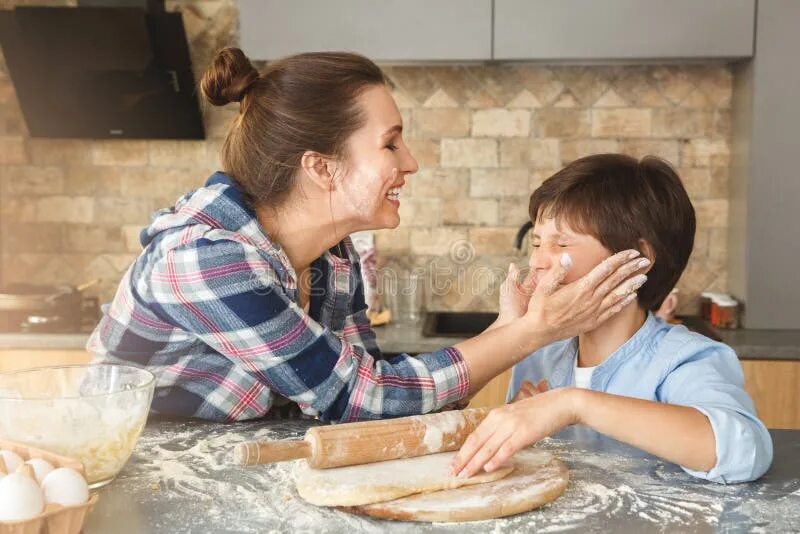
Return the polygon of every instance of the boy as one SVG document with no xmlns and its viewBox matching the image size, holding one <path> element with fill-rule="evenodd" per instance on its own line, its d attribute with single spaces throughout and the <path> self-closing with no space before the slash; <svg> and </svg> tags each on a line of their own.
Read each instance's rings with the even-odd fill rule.
<svg viewBox="0 0 800 534">
<path fill-rule="evenodd" d="M 468 477 L 482 468 L 490 472 L 508 460 L 514 452 L 572 424 L 580 424 L 680 465 L 689 474 L 716 482 L 729 483 L 755 480 L 765 473 L 772 461 L 772 441 L 764 425 L 757 419 L 751 399 L 744 390 L 742 369 L 732 348 L 678 326 L 668 325 L 653 315 L 679 279 L 692 252 L 695 230 L 695 212 L 678 176 L 667 163 L 653 156 L 638 160 L 618 154 L 601 154 L 576 160 L 544 182 L 531 196 L 529 212 L 533 223 L 529 276 L 523 286 L 505 295 L 498 322 L 503 323 L 526 308 L 525 292 L 567 256 L 573 261 L 565 284 L 579 277 L 616 251 L 635 247 L 650 261 L 643 261 L 640 277 L 648 277 L 638 292 L 637 305 L 628 306 L 594 330 L 545 347 L 514 366 L 508 397 L 516 401 L 493 411 L 466 442 L 453 462 L 453 472 Z M 519 274 L 513 264 L 506 286 Z"/>
</svg>

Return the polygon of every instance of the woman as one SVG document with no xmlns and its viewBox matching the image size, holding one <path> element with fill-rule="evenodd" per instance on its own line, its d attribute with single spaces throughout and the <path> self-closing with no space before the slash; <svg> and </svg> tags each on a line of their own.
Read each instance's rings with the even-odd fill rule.
<svg viewBox="0 0 800 534">
<path fill-rule="evenodd" d="M 464 402 L 489 380 L 541 346 L 592 327 L 630 302 L 637 285 L 627 278 L 636 270 L 635 252 L 620 253 L 580 282 L 556 290 L 570 263 L 539 284 L 526 313 L 512 321 L 501 317 L 495 326 L 479 336 L 429 354 L 383 359 L 367 320 L 358 258 L 347 235 L 357 231 L 397 227 L 399 196 L 407 176 L 417 172 L 417 164 L 402 139 L 402 120 L 380 69 L 365 57 L 342 53 L 306 53 L 272 63 L 260 75 L 239 49 L 222 50 L 202 78 L 201 89 L 214 106 L 240 101 L 240 114 L 228 133 L 221 154 L 223 170 L 211 176 L 204 187 L 181 198 L 173 208 L 160 211 L 142 235 L 143 252 L 126 273 L 111 304 L 89 341 L 88 349 L 108 361 L 144 365 L 157 376 L 153 412 L 229 421 L 263 417 L 276 406 L 297 404 L 305 413 L 336 422 L 426 413 Z"/>
</svg>

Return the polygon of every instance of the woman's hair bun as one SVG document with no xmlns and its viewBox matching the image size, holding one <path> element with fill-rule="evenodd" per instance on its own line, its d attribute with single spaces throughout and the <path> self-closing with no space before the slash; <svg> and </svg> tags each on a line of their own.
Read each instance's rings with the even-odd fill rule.
<svg viewBox="0 0 800 534">
<path fill-rule="evenodd" d="M 240 102 L 254 82 L 259 79 L 259 74 L 241 49 L 231 47 L 219 51 L 214 59 L 203 75 L 201 82 L 201 89 L 206 99 L 213 105 L 220 106 L 233 102 Z"/>
</svg>

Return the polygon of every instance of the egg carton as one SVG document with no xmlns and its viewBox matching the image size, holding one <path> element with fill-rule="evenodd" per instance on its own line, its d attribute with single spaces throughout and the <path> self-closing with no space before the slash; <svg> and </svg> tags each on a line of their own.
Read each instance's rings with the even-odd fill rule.
<svg viewBox="0 0 800 534">
<path fill-rule="evenodd" d="M 97 494 L 90 494 L 90 498 L 85 504 L 67 507 L 56 504 L 48 504 L 42 514 L 31 519 L 20 521 L 0 521 L 0 534 L 78 534 L 82 529 L 87 515 L 94 507 L 98 500 Z M 0 439 L 0 450 L 12 450 L 26 460 L 40 458 L 49 462 L 55 467 L 68 467 L 76 470 L 86 477 L 84 466 L 80 461 L 59 455 L 40 449 L 14 442 Z"/>
</svg>

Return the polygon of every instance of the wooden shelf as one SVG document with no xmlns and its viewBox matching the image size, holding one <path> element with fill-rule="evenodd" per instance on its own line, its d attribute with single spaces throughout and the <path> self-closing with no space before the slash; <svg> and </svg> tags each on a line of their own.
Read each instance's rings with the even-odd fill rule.
<svg viewBox="0 0 800 534">
<path fill-rule="evenodd" d="M 91 355 L 88 351 L 79 349 L 9 349 L 5 350 L 0 350 L 0 373 L 4 373 L 9 372 L 45 366 L 71 365 L 88 363 L 91 359 Z"/>
<path fill-rule="evenodd" d="M 800 429 L 800 361 L 754 360 L 742 360 L 741 362 L 745 377 L 746 388 L 755 404 L 758 416 L 767 427 L 779 429 Z"/>
</svg>

